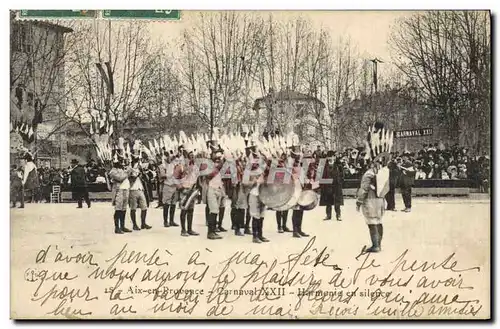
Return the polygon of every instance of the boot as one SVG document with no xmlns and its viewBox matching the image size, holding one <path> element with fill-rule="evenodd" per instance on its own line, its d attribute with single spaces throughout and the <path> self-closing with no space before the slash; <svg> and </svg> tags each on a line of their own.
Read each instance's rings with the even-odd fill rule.
<svg viewBox="0 0 500 329">
<path fill-rule="evenodd" d="M 121 211 L 120 214 L 120 221 L 121 231 L 125 233 L 129 233 L 132 232 L 132 231 L 125 227 L 125 223 L 126 211 Z"/>
<path fill-rule="evenodd" d="M 251 235 L 252 233 L 252 231 L 250 229 L 250 223 L 251 217 L 247 208 L 245 211 L 245 225 L 244 234 L 247 235 Z"/>
<path fill-rule="evenodd" d="M 180 226 L 176 223 L 175 223 L 174 219 L 176 207 L 175 205 L 170 205 L 169 216 L 170 214 L 170 226 L 176 227 Z"/>
<path fill-rule="evenodd" d="M 120 213 L 119 211 L 115 211 L 114 214 L 113 218 L 114 218 L 115 233 L 118 234 L 123 234 L 123 233 L 120 228 Z"/>
<path fill-rule="evenodd" d="M 372 247 L 366 249 L 366 252 L 373 252 L 375 253 L 380 251 L 378 230 L 377 225 L 375 225 L 369 224 L 368 226 L 372 243 Z"/>
<path fill-rule="evenodd" d="M 282 214 L 280 211 L 276 211 L 276 219 L 278 231 L 278 233 L 282 233 L 284 232 L 282 228 L 281 222 Z"/>
<path fill-rule="evenodd" d="M 210 214 L 208 205 L 206 205 L 205 209 L 205 213 L 206 225 L 208 228 L 209 224 L 209 216 Z"/>
<path fill-rule="evenodd" d="M 189 236 L 186 230 L 186 221 L 187 211 L 185 210 L 181 210 L 180 216 L 181 226 L 181 236 Z"/>
<path fill-rule="evenodd" d="M 259 238 L 259 225 L 258 223 L 260 219 L 256 218 L 252 218 L 252 230 L 253 240 L 252 238 L 253 243 L 261 243 L 261 241 Z"/>
<path fill-rule="evenodd" d="M 303 213 L 303 211 L 300 211 L 300 217 L 298 219 L 298 233 L 303 237 L 309 237 L 309 234 L 303 232 L 302 229 Z"/>
<path fill-rule="evenodd" d="M 225 213 L 225 207 L 220 207 L 219 209 L 218 226 L 218 231 L 222 232 L 226 232 L 227 230 L 222 227 L 224 226 L 222 226 Z"/>
<path fill-rule="evenodd" d="M 381 251 L 381 244 L 383 236 L 383 225 L 381 224 L 377 224 L 377 229 L 379 240 L 379 247 Z"/>
<path fill-rule="evenodd" d="M 167 204 L 163 204 L 163 221 L 164 227 L 170 227 L 168 219 L 169 211 L 169 205 Z"/>
<path fill-rule="evenodd" d="M 217 214 L 210 213 L 209 216 L 209 221 L 207 238 L 213 240 L 218 239 L 222 239 L 222 237 L 218 235 L 215 231 L 217 223 Z"/>
<path fill-rule="evenodd" d="M 263 222 L 264 218 L 260 218 L 258 222 L 258 236 L 260 241 L 265 242 L 269 242 L 269 240 L 263 236 Z"/>
<path fill-rule="evenodd" d="M 293 237 L 296 238 L 301 238 L 301 235 L 299 234 L 298 221 L 298 211 L 294 210 L 292 214 L 292 219 L 293 233 Z"/>
<path fill-rule="evenodd" d="M 291 230 L 286 226 L 287 222 L 288 210 L 283 212 L 282 213 L 282 223 L 283 231 L 286 232 L 291 232 Z"/>
<path fill-rule="evenodd" d="M 235 230 L 237 229 L 236 220 L 237 222 L 236 216 L 237 218 L 237 210 L 235 208 L 231 208 L 230 214 L 231 224 L 231 230 Z"/>
<path fill-rule="evenodd" d="M 141 229 L 151 229 L 152 227 L 147 224 L 146 221 L 147 214 L 147 210 L 145 209 L 146 210 L 141 210 Z"/>
<path fill-rule="evenodd" d="M 188 209 L 187 212 L 187 226 L 188 230 L 187 233 L 192 236 L 197 236 L 200 234 L 192 230 L 193 218 L 194 209 Z"/>
<path fill-rule="evenodd" d="M 131 215 L 131 219 L 133 226 L 133 230 L 140 230 L 140 229 L 137 224 L 136 219 L 136 210 L 131 210 L 130 215 Z"/>
</svg>

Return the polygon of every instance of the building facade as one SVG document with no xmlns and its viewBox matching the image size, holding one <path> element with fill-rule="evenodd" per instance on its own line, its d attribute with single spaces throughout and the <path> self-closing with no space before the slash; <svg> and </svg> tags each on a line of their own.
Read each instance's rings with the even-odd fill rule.
<svg viewBox="0 0 500 329">
<path fill-rule="evenodd" d="M 10 56 L 10 103 L 11 125 L 11 163 L 15 154 L 17 146 L 23 146 L 33 151 L 38 161 L 53 167 L 64 167 L 68 165 L 67 152 L 67 145 L 64 130 L 60 129 L 62 114 L 66 112 L 65 84 L 64 45 L 64 34 L 73 31 L 69 28 L 46 22 L 27 20 L 15 20 L 15 13 L 11 13 L 10 28 L 11 51 Z"/>
</svg>

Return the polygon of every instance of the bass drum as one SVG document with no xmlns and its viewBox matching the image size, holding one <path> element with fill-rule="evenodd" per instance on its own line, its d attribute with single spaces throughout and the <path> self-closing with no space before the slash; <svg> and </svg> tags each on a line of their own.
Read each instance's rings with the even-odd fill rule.
<svg viewBox="0 0 500 329">
<path fill-rule="evenodd" d="M 293 187 L 293 193 L 291 197 L 288 201 L 287 203 L 280 207 L 272 208 L 272 210 L 279 211 L 285 211 L 290 209 L 296 206 L 299 199 L 302 193 L 302 187 L 299 181 L 296 179 L 292 177 Z"/>
<path fill-rule="evenodd" d="M 297 203 L 300 207 L 301 210 L 305 210 L 306 211 L 314 209 L 317 205 L 319 201 L 319 198 L 317 193 L 312 190 L 305 190 L 307 191 L 302 191 L 302 192 Z"/>
<path fill-rule="evenodd" d="M 280 208 L 285 206 L 293 199 L 296 192 L 296 183 L 291 173 L 292 172 L 288 172 L 290 180 L 287 182 L 285 182 L 285 173 L 277 173 L 275 181 L 271 184 L 267 183 L 267 180 L 259 186 L 259 198 L 264 205 L 269 209 L 273 209 Z"/>
</svg>

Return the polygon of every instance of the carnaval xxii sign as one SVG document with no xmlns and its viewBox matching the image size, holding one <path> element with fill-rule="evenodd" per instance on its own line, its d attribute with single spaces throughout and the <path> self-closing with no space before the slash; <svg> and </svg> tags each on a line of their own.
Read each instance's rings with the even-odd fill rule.
<svg viewBox="0 0 500 329">
<path fill-rule="evenodd" d="M 433 129 L 431 128 L 422 128 L 420 129 L 419 129 L 395 131 L 395 137 L 398 138 L 418 137 L 421 137 L 433 135 Z"/>
</svg>

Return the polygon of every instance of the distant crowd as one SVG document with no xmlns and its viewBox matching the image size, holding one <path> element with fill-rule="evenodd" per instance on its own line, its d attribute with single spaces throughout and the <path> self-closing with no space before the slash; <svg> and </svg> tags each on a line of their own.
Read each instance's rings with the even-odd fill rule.
<svg viewBox="0 0 500 329">
<path fill-rule="evenodd" d="M 396 163 L 401 163 L 406 156 L 413 164 L 416 171 L 415 179 L 449 180 L 471 179 L 482 192 L 488 192 L 490 184 L 490 160 L 488 156 L 470 156 L 467 148 L 455 145 L 447 149 L 437 143 L 424 145 L 418 152 L 393 152 L 391 159 Z M 53 186 L 71 186 L 70 174 L 72 167 L 61 169 L 42 167 L 38 170 L 39 180 L 39 187 L 33 196 L 35 202 L 43 201 L 50 202 L 50 195 Z M 366 158 L 364 148 L 347 148 L 340 152 L 335 152 L 344 169 L 344 179 L 360 179 L 369 166 L 369 162 Z M 83 165 L 86 173 L 86 179 L 89 184 L 106 184 L 106 170 L 103 164 L 93 159 Z M 153 188 L 156 184 L 156 168 L 153 163 L 149 163 L 148 170 Z M 326 158 L 327 151 L 318 148 L 312 155 L 317 159 Z M 13 172 L 22 172 L 21 168 L 14 165 L 11 169 L 11 178 Z"/>
</svg>

